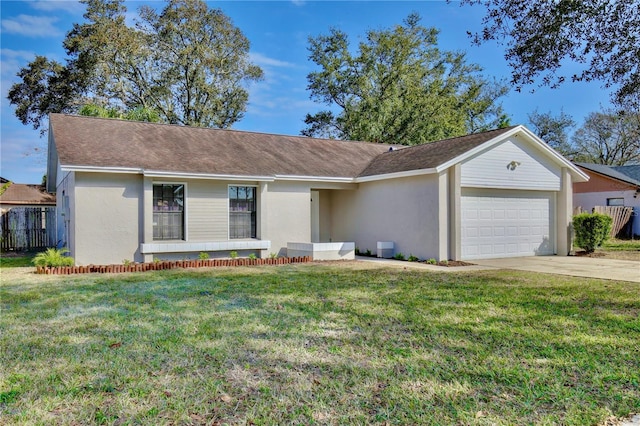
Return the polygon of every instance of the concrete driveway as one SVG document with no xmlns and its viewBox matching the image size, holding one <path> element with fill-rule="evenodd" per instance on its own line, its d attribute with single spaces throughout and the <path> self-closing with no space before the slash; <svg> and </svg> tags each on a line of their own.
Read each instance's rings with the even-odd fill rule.
<svg viewBox="0 0 640 426">
<path fill-rule="evenodd" d="M 636 282 L 640 283 L 640 262 L 633 261 L 575 256 L 535 256 L 526 257 L 480 260 L 470 261 L 480 266 L 489 268 L 508 269 L 565 275 Z"/>
</svg>

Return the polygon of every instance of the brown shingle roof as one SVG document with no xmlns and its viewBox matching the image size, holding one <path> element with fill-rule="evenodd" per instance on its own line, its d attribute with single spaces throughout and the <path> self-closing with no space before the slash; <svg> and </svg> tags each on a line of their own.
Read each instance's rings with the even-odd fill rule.
<svg viewBox="0 0 640 426">
<path fill-rule="evenodd" d="M 435 168 L 496 137 L 512 129 L 513 127 L 504 128 L 430 143 L 387 152 L 378 156 L 360 173 L 360 177 L 379 175 L 392 173 Z"/>
<path fill-rule="evenodd" d="M 67 166 L 122 167 L 169 172 L 256 176 L 291 175 L 333 177 L 353 177 L 359 174 L 375 156 L 388 150 L 388 146 L 371 143 L 316 139 L 298 136 L 287 136 L 230 130 L 209 129 L 57 114 L 50 114 L 50 129 L 53 133 L 60 163 Z"/>
<path fill-rule="evenodd" d="M 56 205 L 56 199 L 55 195 L 47 193 L 41 185 L 29 184 L 18 184 L 12 183 L 0 197 L 0 204 L 46 205 Z"/>
<path fill-rule="evenodd" d="M 389 151 L 390 145 L 365 142 L 342 141 L 229 130 L 211 129 L 58 114 L 50 114 L 50 129 L 53 133 L 60 164 L 64 166 L 143 169 L 147 171 L 248 176 L 272 176 L 277 175 L 352 178 L 434 168 L 512 129 L 508 128 L 454 138 L 417 146 Z"/>
</svg>

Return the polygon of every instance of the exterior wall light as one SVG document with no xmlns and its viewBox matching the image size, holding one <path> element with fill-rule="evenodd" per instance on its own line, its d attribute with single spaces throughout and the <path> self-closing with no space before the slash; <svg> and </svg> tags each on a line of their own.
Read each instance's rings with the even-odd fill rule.
<svg viewBox="0 0 640 426">
<path fill-rule="evenodd" d="M 521 165 L 521 163 L 517 161 L 513 160 L 507 165 L 507 169 L 511 170 L 515 170 L 517 167 Z"/>
</svg>

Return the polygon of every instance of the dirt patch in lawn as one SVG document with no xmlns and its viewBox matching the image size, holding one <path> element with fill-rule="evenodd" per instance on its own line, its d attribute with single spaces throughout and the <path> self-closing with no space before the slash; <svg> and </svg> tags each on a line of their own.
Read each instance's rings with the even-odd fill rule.
<svg viewBox="0 0 640 426">
<path fill-rule="evenodd" d="M 575 251 L 575 256 L 597 258 L 605 258 L 610 259 L 623 260 L 640 261 L 640 251 L 631 251 L 621 250 L 615 251 L 601 250 L 597 250 L 592 253 L 588 253 L 582 250 Z"/>
</svg>

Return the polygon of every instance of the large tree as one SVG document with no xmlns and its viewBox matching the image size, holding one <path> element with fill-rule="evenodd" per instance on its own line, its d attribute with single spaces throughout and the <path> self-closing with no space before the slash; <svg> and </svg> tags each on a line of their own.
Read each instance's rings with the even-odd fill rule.
<svg viewBox="0 0 640 426">
<path fill-rule="evenodd" d="M 93 104 L 88 104 L 81 107 L 78 111 L 78 115 L 106 118 L 110 118 L 148 122 L 160 122 L 160 116 L 158 112 L 149 108 L 143 107 L 138 107 L 124 111 L 114 107 L 109 107 Z"/>
<path fill-rule="evenodd" d="M 64 46 L 68 56 L 65 65 L 40 56 L 17 74 L 22 79 L 10 89 L 8 99 L 16 108 L 16 116 L 24 123 L 39 129 L 49 112 L 74 112 L 87 103 L 103 104 L 125 111 L 140 108 L 157 111 L 164 122 L 188 125 L 226 128 L 242 118 L 248 101 L 247 83 L 262 78 L 262 70 L 248 61 L 249 41 L 222 11 L 208 8 L 202 0 L 169 0 L 160 13 L 147 6 L 140 8 L 140 17 L 135 27 L 129 27 L 125 20 L 126 9 L 123 0 L 81 0 L 86 4 L 85 23 L 75 24 L 64 40 Z"/>
<path fill-rule="evenodd" d="M 512 70 L 512 83 L 519 89 L 536 81 L 555 88 L 567 80 L 578 81 L 602 81 L 604 88 L 613 88 L 612 100 L 621 108 L 638 108 L 640 103 L 640 7 L 637 0 L 461 0 L 461 4 L 481 4 L 488 10 L 483 20 L 484 28 L 478 33 L 470 34 L 476 44 L 491 40 L 507 43 L 505 56 Z M 578 67 L 577 71 L 566 72 L 569 62 Z"/>
<path fill-rule="evenodd" d="M 536 109 L 532 113 L 528 114 L 528 119 L 534 133 L 547 143 L 551 147 L 565 156 L 571 157 L 575 154 L 575 150 L 570 141 L 569 136 L 569 130 L 573 128 L 576 124 L 573 118 L 568 114 L 561 110 L 558 115 L 554 115 L 551 111 L 547 112 L 541 113 Z"/>
<path fill-rule="evenodd" d="M 357 52 L 353 53 L 346 33 L 334 28 L 328 34 L 309 38 L 310 59 L 321 68 L 307 76 L 312 99 L 332 107 L 313 115 L 307 114 L 305 121 L 308 127 L 302 131 L 302 135 L 413 145 L 504 125 L 509 121 L 497 100 L 507 92 L 506 87 L 480 76 L 480 66 L 467 63 L 464 53 L 442 51 L 437 48 L 437 29 L 419 26 L 420 16 L 413 14 L 394 28 L 368 32 L 366 40 L 359 44 Z"/>
<path fill-rule="evenodd" d="M 640 164 L 640 112 L 632 112 L 602 111 L 589 114 L 584 123 L 573 135 L 572 141 L 577 153 L 573 158 L 576 161 L 610 165 Z"/>
</svg>

